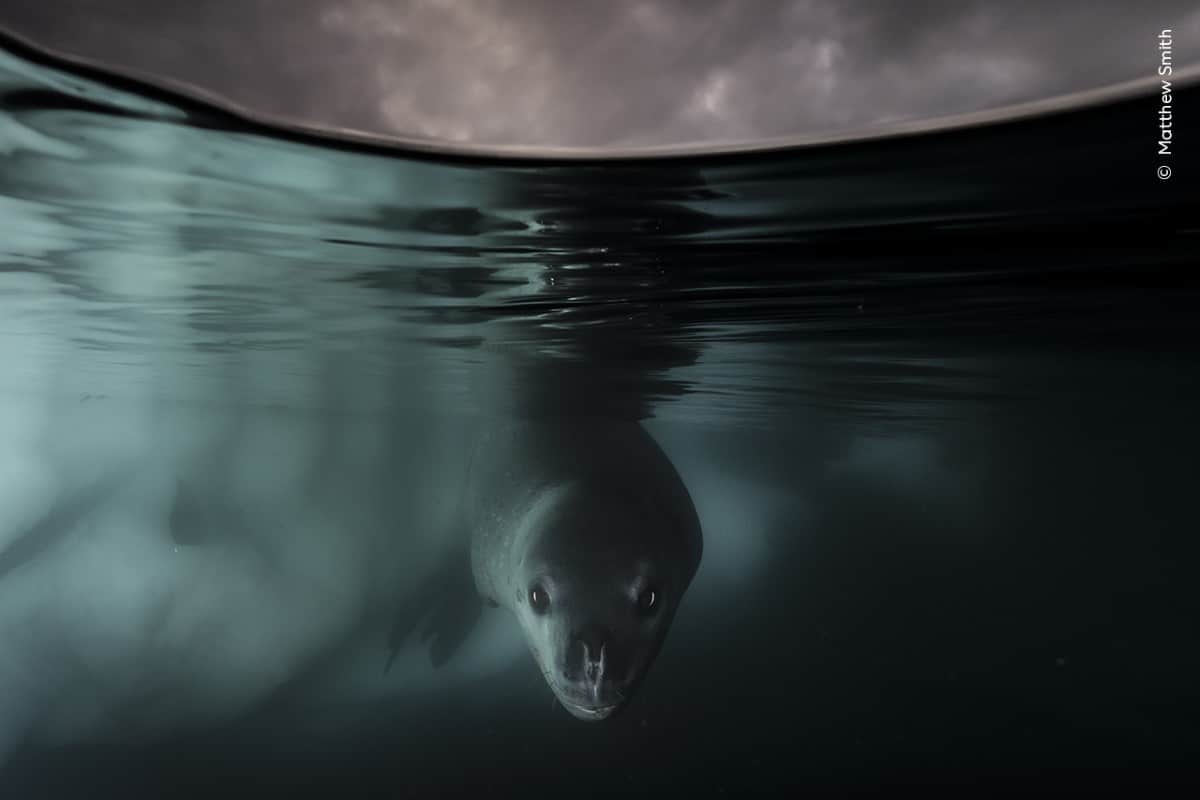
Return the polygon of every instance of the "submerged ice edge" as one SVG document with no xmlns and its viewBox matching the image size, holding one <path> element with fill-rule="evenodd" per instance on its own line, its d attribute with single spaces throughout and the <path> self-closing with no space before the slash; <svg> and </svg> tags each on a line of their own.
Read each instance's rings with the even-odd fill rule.
<svg viewBox="0 0 1200 800">
<path fill-rule="evenodd" d="M 859 128 L 744 141 L 682 142 L 673 145 L 629 147 L 590 147 L 499 145 L 472 145 L 397 134 L 384 134 L 281 117 L 246 107 L 229 98 L 196 85 L 91 59 L 41 44 L 0 25 L 0 52 L 8 51 L 52 69 L 75 73 L 67 82 L 60 82 L 53 88 L 80 87 L 81 78 L 106 87 L 105 101 L 127 109 L 133 107 L 156 114 L 170 114 L 169 109 L 195 109 L 222 116 L 233 126 L 265 129 L 277 136 L 292 137 L 322 145 L 365 148 L 408 156 L 491 162 L 568 163 L 725 158 L 779 154 L 799 150 L 949 132 L 1056 115 L 1158 94 L 1161 80 L 1149 70 L 1146 77 L 1006 106 L 922 119 L 901 120 Z M 1200 63 L 1175 66 L 1172 83 L 1180 90 L 1200 84 Z M 130 93 L 159 101 L 115 99 L 114 95 Z"/>
</svg>

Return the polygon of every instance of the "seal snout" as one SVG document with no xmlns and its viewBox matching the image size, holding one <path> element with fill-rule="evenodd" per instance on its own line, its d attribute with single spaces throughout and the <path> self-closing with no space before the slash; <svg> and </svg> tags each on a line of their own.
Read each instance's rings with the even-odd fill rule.
<svg viewBox="0 0 1200 800">
<path fill-rule="evenodd" d="M 587 720 L 604 720 L 618 709 L 624 698 L 620 680 L 614 680 L 620 673 L 613 660 L 614 636 L 610 630 L 600 625 L 589 625 L 575 632 L 570 638 L 561 669 L 562 681 L 553 686 L 564 707 L 574 716 Z"/>
<path fill-rule="evenodd" d="M 584 681 L 595 694 L 603 680 L 608 662 L 610 632 L 602 626 L 592 625 L 582 629 L 572 637 L 571 648 L 567 662 L 567 679 Z"/>
</svg>

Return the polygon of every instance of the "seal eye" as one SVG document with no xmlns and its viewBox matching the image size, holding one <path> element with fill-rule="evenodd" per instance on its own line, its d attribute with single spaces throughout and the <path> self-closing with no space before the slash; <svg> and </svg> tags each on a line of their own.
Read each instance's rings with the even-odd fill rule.
<svg viewBox="0 0 1200 800">
<path fill-rule="evenodd" d="M 637 606 L 640 613 L 644 616 L 648 616 L 657 611 L 661 599 L 657 590 L 652 587 L 647 587 L 640 592 L 637 598 Z"/>
<path fill-rule="evenodd" d="M 535 585 L 530 589 L 529 596 L 530 605 L 534 612 L 538 614 L 543 614 L 548 611 L 550 603 L 550 599 L 548 594 L 544 588 L 539 585 Z"/>
</svg>

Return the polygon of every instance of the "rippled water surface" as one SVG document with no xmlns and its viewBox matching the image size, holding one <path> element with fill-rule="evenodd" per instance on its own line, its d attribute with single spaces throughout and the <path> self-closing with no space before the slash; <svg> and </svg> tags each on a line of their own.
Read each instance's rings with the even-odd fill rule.
<svg viewBox="0 0 1200 800">
<path fill-rule="evenodd" d="M 366 788 L 564 792 L 808 789 L 1020 780 L 1076 785 L 1189 781 L 1199 751 L 1195 483 L 1199 197 L 1182 160 L 1170 182 L 1155 178 L 1153 96 L 990 127 L 753 155 L 615 162 L 533 162 L 412 157 L 255 130 L 215 111 L 0 51 L 0 791 L 6 797 L 155 795 L 181 785 L 225 793 L 316 787 L 355 796 Z M 655 664 L 624 711 L 601 723 L 579 722 L 557 706 L 511 615 L 488 609 L 444 664 L 430 664 L 428 642 L 409 641 L 384 672 L 397 607 L 462 589 L 436 578 L 457 553 L 450 519 L 462 501 L 449 484 L 477 429 L 516 419 L 641 423 L 662 446 L 690 491 L 704 536 L 704 555 Z M 1200 106 L 1190 88 L 1175 95 L 1182 120 Z"/>
</svg>

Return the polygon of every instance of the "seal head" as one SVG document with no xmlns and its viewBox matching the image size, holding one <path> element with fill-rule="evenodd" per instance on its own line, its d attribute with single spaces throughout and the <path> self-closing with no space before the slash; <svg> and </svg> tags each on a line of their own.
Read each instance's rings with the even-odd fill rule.
<svg viewBox="0 0 1200 800">
<path fill-rule="evenodd" d="M 701 526 L 690 495 L 665 453 L 639 423 L 609 419 L 554 418 L 500 427 L 484 436 L 472 462 L 464 506 L 471 535 L 471 564 L 478 596 L 505 608 L 516 617 L 532 655 L 555 696 L 572 715 L 584 720 L 604 720 L 626 704 L 648 671 L 663 644 L 681 599 L 698 569 L 702 554 Z"/>
<path fill-rule="evenodd" d="M 671 516 L 636 498 L 594 492 L 579 484 L 547 489 L 526 519 L 522 551 L 516 562 L 512 607 L 535 659 L 555 696 L 567 711 L 581 720 L 599 720 L 611 716 L 630 698 L 660 650 L 679 603 L 696 568 L 687 541 Z"/>
</svg>

